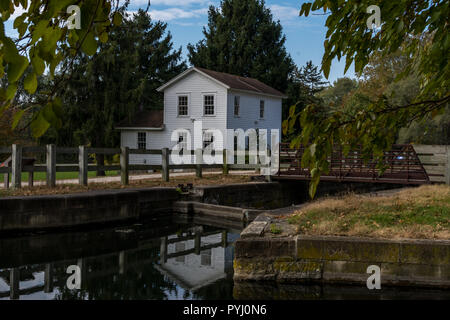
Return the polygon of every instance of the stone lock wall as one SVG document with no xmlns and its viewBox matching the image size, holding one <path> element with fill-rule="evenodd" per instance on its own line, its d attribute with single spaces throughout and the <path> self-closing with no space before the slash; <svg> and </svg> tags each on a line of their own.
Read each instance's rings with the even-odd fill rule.
<svg viewBox="0 0 450 320">
<path fill-rule="evenodd" d="M 450 241 L 424 240 L 405 240 L 399 241 L 341 237 L 290 236 L 280 238 L 258 237 L 239 239 L 236 244 L 234 264 L 235 268 L 234 281 L 253 281 L 304 282 L 339 283 L 365 285 L 369 276 L 366 269 L 373 264 L 381 267 L 381 285 L 450 288 Z"/>
<path fill-rule="evenodd" d="M 12 197 L 0 199 L 0 234 L 3 232 L 36 230 L 41 229 L 60 228 L 103 223 L 111 223 L 143 218 L 172 210 L 172 203 L 180 198 L 180 194 L 173 188 L 151 188 L 147 189 L 139 189 L 96 191 L 85 193 L 61 195 Z"/>
</svg>

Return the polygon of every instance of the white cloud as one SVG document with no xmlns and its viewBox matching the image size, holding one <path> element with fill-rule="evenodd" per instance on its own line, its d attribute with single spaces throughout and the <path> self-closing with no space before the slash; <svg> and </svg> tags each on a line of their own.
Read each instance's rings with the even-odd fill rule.
<svg viewBox="0 0 450 320">
<path fill-rule="evenodd" d="M 169 8 L 167 9 L 159 10 L 155 10 L 149 9 L 149 13 L 152 19 L 158 20 L 165 21 L 165 22 L 179 19 L 183 19 L 198 18 L 202 16 L 207 14 L 208 10 L 207 8 L 192 10 L 185 10 L 178 8 Z"/>
<path fill-rule="evenodd" d="M 207 4 L 211 2 L 211 0 L 151 0 L 151 7 L 154 6 L 162 5 L 167 6 L 171 6 L 184 7 L 194 5 L 203 5 Z M 144 6 L 148 4 L 148 0 L 131 0 L 130 5 L 135 6 Z"/>
<path fill-rule="evenodd" d="M 271 5 L 269 7 L 273 15 L 275 20 L 286 21 L 291 21 L 295 19 L 299 18 L 299 14 L 300 10 L 294 7 L 285 6 L 277 5 Z"/>
</svg>

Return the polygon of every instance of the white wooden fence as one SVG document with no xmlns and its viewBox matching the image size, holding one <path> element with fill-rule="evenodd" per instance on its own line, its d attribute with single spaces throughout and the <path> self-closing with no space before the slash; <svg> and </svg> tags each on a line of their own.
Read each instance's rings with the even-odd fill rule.
<svg viewBox="0 0 450 320">
<path fill-rule="evenodd" d="M 444 182 L 448 185 L 450 185 L 450 145 L 414 145 L 414 148 L 421 162 L 430 178 L 431 182 Z"/>
<path fill-rule="evenodd" d="M 29 172 L 28 186 L 33 187 L 33 172 L 46 172 L 46 185 L 53 188 L 56 184 L 56 172 L 78 172 L 78 176 L 79 184 L 85 186 L 88 184 L 88 171 L 120 171 L 121 178 L 121 182 L 124 186 L 129 184 L 129 175 L 130 171 L 138 171 L 161 170 L 163 181 L 169 182 L 170 169 L 195 169 L 197 177 L 202 177 L 202 169 L 222 169 L 224 174 L 228 174 L 229 170 L 242 170 L 251 169 L 255 170 L 263 167 L 258 160 L 254 161 L 255 164 L 227 164 L 227 151 L 223 150 L 223 164 L 170 164 L 169 158 L 171 151 L 167 148 L 160 150 L 152 150 L 130 149 L 128 147 L 118 148 L 90 148 L 83 146 L 76 148 L 57 147 L 53 145 L 34 147 L 25 147 L 18 145 L 13 145 L 10 147 L 0 147 L 0 154 L 6 154 L 11 155 L 11 166 L 0 166 L 0 174 L 4 174 L 4 187 L 9 189 L 10 183 L 9 177 L 11 174 L 11 186 L 15 189 L 21 188 L 22 184 L 22 172 Z M 88 163 L 89 154 L 120 155 L 120 164 L 102 166 Z M 129 154 L 160 155 L 162 159 L 162 165 L 130 164 L 129 158 Z M 23 155 L 29 153 L 38 154 L 40 153 L 45 154 L 46 164 L 39 164 L 27 165 L 24 159 Z M 78 155 L 78 163 L 74 164 L 57 164 L 56 159 L 56 154 L 67 154 Z M 203 150 L 199 149 L 190 153 L 199 159 L 203 159 Z M 250 155 L 247 150 L 246 155 Z"/>
</svg>

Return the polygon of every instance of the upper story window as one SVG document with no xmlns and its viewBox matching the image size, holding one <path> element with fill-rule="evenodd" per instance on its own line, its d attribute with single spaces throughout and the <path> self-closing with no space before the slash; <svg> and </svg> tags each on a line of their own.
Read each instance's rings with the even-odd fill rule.
<svg viewBox="0 0 450 320">
<path fill-rule="evenodd" d="M 183 96 L 178 96 L 178 116 L 188 116 L 188 96 L 186 95 L 181 95 Z"/>
<path fill-rule="evenodd" d="M 204 95 L 204 115 L 208 116 L 209 115 L 214 115 L 215 113 L 215 96 L 213 95 Z"/>
<path fill-rule="evenodd" d="M 240 110 L 240 96 L 235 96 L 234 99 L 234 116 L 239 116 Z"/>
<path fill-rule="evenodd" d="M 260 100 L 260 119 L 264 119 L 265 111 L 265 102 L 264 100 Z"/>
<path fill-rule="evenodd" d="M 145 150 L 146 148 L 146 133 L 144 132 L 138 132 L 137 142 L 138 148 L 138 149 L 142 149 Z"/>
</svg>

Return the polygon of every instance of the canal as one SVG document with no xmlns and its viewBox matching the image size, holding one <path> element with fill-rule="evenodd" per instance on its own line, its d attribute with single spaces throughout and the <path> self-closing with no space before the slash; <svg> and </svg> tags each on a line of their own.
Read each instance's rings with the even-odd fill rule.
<svg viewBox="0 0 450 320">
<path fill-rule="evenodd" d="M 233 283 L 233 264 L 234 244 L 244 226 L 238 223 L 175 215 L 171 217 L 149 220 L 141 223 L 91 230 L 6 236 L 0 238 L 0 299 L 65 300 L 139 300 L 143 299 L 186 300 L 276 299 L 356 299 L 429 298 L 434 299 L 449 298 L 449 291 L 401 289 L 384 289 L 376 293 L 360 287 L 340 287 L 309 285 L 288 285 L 264 283 Z M 70 287 L 75 284 L 79 285 L 79 289 Z M 75 282 L 73 275 L 79 275 Z"/>
</svg>

